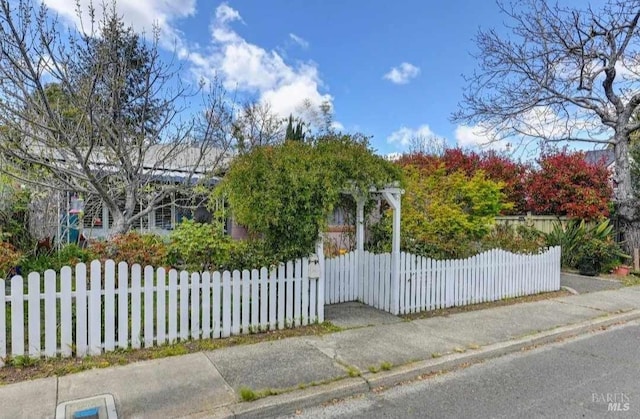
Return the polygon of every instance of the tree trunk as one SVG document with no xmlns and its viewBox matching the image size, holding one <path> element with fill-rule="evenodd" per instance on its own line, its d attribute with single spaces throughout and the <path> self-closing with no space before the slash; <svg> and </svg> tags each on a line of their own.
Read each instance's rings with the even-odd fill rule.
<svg viewBox="0 0 640 419">
<path fill-rule="evenodd" d="M 622 246 L 628 254 L 633 254 L 633 248 L 640 248 L 640 220 L 636 211 L 637 203 L 633 195 L 633 186 L 631 180 L 629 158 L 629 136 L 623 132 L 616 132 L 615 137 L 615 145 L 614 149 L 615 157 L 614 191 L 615 213 L 616 219 L 618 225 L 617 229 L 620 234 L 619 238 L 622 242 Z"/>
<path fill-rule="evenodd" d="M 129 227 L 125 221 L 125 217 L 123 215 L 120 211 L 112 211 L 113 217 L 113 223 L 109 227 L 110 232 L 109 236 L 114 236 L 126 233 L 129 229 Z"/>
</svg>

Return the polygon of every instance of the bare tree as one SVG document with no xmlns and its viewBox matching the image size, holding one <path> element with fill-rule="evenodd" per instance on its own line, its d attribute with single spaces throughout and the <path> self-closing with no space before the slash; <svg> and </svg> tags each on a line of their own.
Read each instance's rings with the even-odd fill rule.
<svg viewBox="0 0 640 419">
<path fill-rule="evenodd" d="M 421 154 L 437 156 L 442 156 L 446 149 L 446 141 L 444 138 L 433 135 L 424 135 L 418 134 L 410 139 L 408 147 L 408 154 Z"/>
<path fill-rule="evenodd" d="M 113 215 L 113 231 L 125 232 L 173 193 L 198 184 L 207 184 L 223 162 L 231 142 L 231 108 L 219 84 L 214 84 L 208 95 L 204 95 L 203 110 L 190 119 L 180 117 L 192 110 L 190 103 L 198 91 L 181 84 L 177 68 L 162 61 L 159 54 L 157 30 L 148 40 L 124 25 L 115 8 L 115 3 L 103 5 L 103 18 L 96 21 L 93 6 L 87 11 L 91 26 L 71 29 L 66 34 L 60 33 L 55 17 L 39 2 L 31 0 L 0 0 L 0 152 L 3 157 L 2 169 L 12 176 L 41 187 L 75 192 L 98 197 Z"/>
<path fill-rule="evenodd" d="M 284 140 L 284 119 L 273 112 L 269 103 L 247 102 L 236 116 L 233 125 L 233 135 L 236 141 L 238 150 L 241 152 L 247 151 L 253 147 L 258 146 L 273 144 Z"/>
<path fill-rule="evenodd" d="M 310 99 L 306 99 L 296 108 L 296 114 L 295 121 L 300 122 L 305 128 L 305 134 L 312 136 L 316 136 L 329 135 L 335 132 L 333 114 L 333 105 L 328 101 L 324 101 L 318 105 L 313 103 Z"/>
<path fill-rule="evenodd" d="M 626 245 L 629 249 L 640 247 L 640 214 L 636 212 L 637 202 L 633 196 L 629 163 L 630 135 L 640 128 L 640 121 L 633 119 L 640 106 L 640 0 L 607 0 L 598 10 L 590 7 L 582 9 L 560 7 L 556 3 L 543 0 L 523 0 L 507 5 L 499 3 L 501 10 L 508 18 L 507 33 L 503 34 L 494 30 L 480 30 L 476 38 L 478 69 L 467 79 L 468 83 L 460 109 L 453 117 L 454 121 L 475 124 L 494 140 L 516 137 L 540 139 L 544 142 L 577 141 L 607 145 L 615 150 L 615 203 Z"/>
</svg>

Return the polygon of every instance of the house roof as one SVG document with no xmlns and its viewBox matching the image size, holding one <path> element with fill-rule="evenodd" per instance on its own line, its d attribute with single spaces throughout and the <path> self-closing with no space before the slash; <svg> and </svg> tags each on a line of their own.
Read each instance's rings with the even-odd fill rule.
<svg viewBox="0 0 640 419">
<path fill-rule="evenodd" d="M 196 145 L 181 144 L 177 147 L 169 144 L 155 144 L 150 146 L 142 154 L 143 161 L 142 165 L 143 173 L 153 176 L 159 175 L 163 176 L 184 178 L 191 174 L 195 179 L 208 173 L 213 169 L 224 170 L 232 158 L 231 152 L 215 148 L 204 149 Z M 76 156 L 72 156 L 69 150 L 50 147 L 34 144 L 25 147 L 29 154 L 60 162 L 74 162 Z M 113 152 L 105 147 L 93 147 L 89 153 L 88 164 L 98 170 L 119 170 L 119 165 L 114 163 L 114 158 L 109 156 Z M 137 164 L 135 155 L 138 150 L 132 150 L 132 164 Z"/>
<path fill-rule="evenodd" d="M 179 150 L 175 150 L 172 145 L 154 144 L 148 149 L 144 156 L 144 169 L 151 169 L 178 172 L 185 172 L 204 173 L 215 167 L 226 167 L 232 157 L 230 153 L 217 148 L 210 148 L 203 150 L 197 146 L 182 146 Z"/>
<path fill-rule="evenodd" d="M 615 163 L 615 155 L 613 150 L 609 149 L 602 149 L 598 150 L 590 150 L 585 152 L 585 161 L 590 164 L 604 164 L 605 167 L 609 167 Z"/>
</svg>

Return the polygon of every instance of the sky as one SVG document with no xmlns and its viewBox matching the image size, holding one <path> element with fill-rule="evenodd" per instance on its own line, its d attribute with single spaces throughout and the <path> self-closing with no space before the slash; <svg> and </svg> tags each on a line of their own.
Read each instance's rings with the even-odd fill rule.
<svg viewBox="0 0 640 419">
<path fill-rule="evenodd" d="M 448 146 L 472 147 L 486 140 L 474 133 L 473 127 L 451 123 L 450 117 L 461 101 L 465 85 L 462 74 L 470 74 L 475 66 L 473 38 L 479 28 L 503 28 L 503 17 L 492 0 L 397 0 L 392 2 L 376 0 L 230 0 L 223 2 L 200 0 L 120 0 L 117 5 L 119 13 L 136 29 L 149 32 L 154 22 L 161 28 L 161 44 L 167 56 L 176 55 L 182 66 L 181 79 L 195 82 L 202 78 L 210 80 L 217 76 L 228 90 L 269 103 L 273 111 L 283 116 L 299 112 L 305 99 L 316 106 L 327 100 L 333 107 L 335 128 L 350 133 L 357 132 L 372 136 L 372 145 L 380 155 L 406 151 L 411 137 L 436 135 L 445 139 Z M 68 23 L 76 23 L 75 2 L 70 0 L 43 0 Z"/>
</svg>

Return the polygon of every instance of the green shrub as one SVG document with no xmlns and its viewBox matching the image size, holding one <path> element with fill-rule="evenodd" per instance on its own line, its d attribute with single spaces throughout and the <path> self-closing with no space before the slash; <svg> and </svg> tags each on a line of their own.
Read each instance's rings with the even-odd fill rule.
<svg viewBox="0 0 640 419">
<path fill-rule="evenodd" d="M 546 248 L 546 242 L 544 233 L 538 231 L 532 228 L 524 226 L 513 227 L 508 225 L 496 225 L 490 233 L 481 239 L 480 244 L 481 250 L 489 250 L 498 248 L 515 253 L 523 253 L 532 254 L 539 253 L 542 249 Z"/>
<path fill-rule="evenodd" d="M 5 175 L 0 175 L 0 240 L 10 243 L 18 250 L 26 252 L 33 248 L 35 241 L 29 231 L 29 204 L 32 198 L 32 194 L 30 190 L 25 188 L 13 179 Z"/>
<path fill-rule="evenodd" d="M 85 249 L 75 244 L 68 244 L 52 255 L 55 263 L 53 269 L 58 270 L 65 266 L 73 266 L 81 262 L 86 263 L 91 262 L 95 258 L 93 253 L 89 249 Z"/>
<path fill-rule="evenodd" d="M 0 242 L 0 272 L 1 278 L 6 278 L 12 274 L 15 267 L 20 264 L 20 260 L 22 257 L 22 253 L 15 248 L 12 244 L 5 242 Z"/>
<path fill-rule="evenodd" d="M 82 248 L 75 244 L 68 244 L 61 248 L 58 252 L 38 254 L 23 258 L 20 264 L 22 274 L 25 276 L 32 272 L 38 272 L 42 273 L 48 269 L 52 269 L 59 272 L 62 267 L 67 266 L 73 267 L 80 262 L 87 263 L 97 258 L 91 250 Z"/>
<path fill-rule="evenodd" d="M 403 250 L 419 255 L 438 259 L 467 257 L 478 252 L 478 242 L 491 231 L 495 218 L 504 206 L 504 196 L 501 191 L 502 184 L 489 180 L 480 170 L 470 177 L 459 171 L 448 175 L 443 168 L 431 171 L 408 165 L 403 168 L 406 191 L 402 199 L 401 238 L 401 246 Z M 391 221 L 392 211 L 387 210 L 378 226 L 374 227 L 369 246 L 369 250 L 377 251 L 390 249 L 391 237 Z"/>
<path fill-rule="evenodd" d="M 124 234 L 116 236 L 108 241 L 98 241 L 91 243 L 89 250 L 92 257 L 103 261 L 109 259 L 119 262 L 123 261 L 132 264 L 139 264 L 143 266 L 149 265 L 156 267 L 166 265 L 169 251 L 167 246 L 160 236 L 153 234 L 143 234 L 136 232 L 129 232 Z"/>
<path fill-rule="evenodd" d="M 224 266 L 228 266 L 230 258 L 230 251 L 232 246 L 230 237 L 225 236 L 221 226 L 215 223 L 211 224 L 198 223 L 192 220 L 184 220 L 178 226 L 170 235 L 170 243 L 169 248 L 171 257 L 178 266 L 192 271 L 217 270 Z"/>
<path fill-rule="evenodd" d="M 368 251 L 376 253 L 387 253 L 391 252 L 392 242 L 392 217 L 385 214 L 379 221 L 367 226 L 368 234 L 367 242 L 365 245 Z M 338 249 L 335 250 L 335 255 L 338 255 Z M 325 252 L 325 253 L 334 256 L 329 253 Z"/>
<path fill-rule="evenodd" d="M 42 273 L 49 269 L 53 269 L 54 262 L 53 259 L 53 255 L 49 254 L 40 254 L 38 255 L 33 255 L 26 257 L 24 257 L 20 263 L 21 274 L 26 277 L 29 273 L 33 272 L 37 272 Z"/>
<path fill-rule="evenodd" d="M 605 219 L 598 223 L 587 223 L 583 220 L 576 220 L 574 219 L 567 222 L 565 226 L 558 222 L 554 226 L 553 230 L 546 235 L 547 246 L 561 246 L 562 250 L 562 254 L 561 263 L 564 268 L 577 268 L 579 263 L 585 264 L 585 258 L 589 259 L 591 254 L 600 259 L 598 266 L 604 267 L 609 264 L 614 263 L 621 258 L 627 257 L 613 240 L 613 227 L 610 223 L 609 219 Z M 589 244 L 592 240 L 593 244 Z"/>
<path fill-rule="evenodd" d="M 573 267 L 577 268 L 582 274 L 591 275 L 595 275 L 601 272 L 606 272 L 620 263 L 621 259 L 627 257 L 620 248 L 610 237 L 604 240 L 599 238 L 587 235 L 583 239 L 575 248 L 575 264 Z"/>
<path fill-rule="evenodd" d="M 239 270 L 246 269 L 258 269 L 262 267 L 268 267 L 276 265 L 280 262 L 284 261 L 284 259 L 270 251 L 264 240 L 256 239 L 250 239 L 252 240 L 231 241 L 228 263 L 220 268 L 230 270 L 238 269 Z"/>
<path fill-rule="evenodd" d="M 230 206 L 236 220 L 255 234 L 259 234 L 276 254 L 288 259 L 306 256 L 314 250 L 319 232 L 326 229 L 328 217 L 341 200 L 342 192 L 349 188 L 367 191 L 373 186 L 383 186 L 400 179 L 398 168 L 373 153 L 366 138 L 360 136 L 340 135 L 328 135 L 308 142 L 288 141 L 274 146 L 256 147 L 249 152 L 235 158 L 221 185 L 214 190 L 214 196 L 224 196 Z"/>
</svg>

